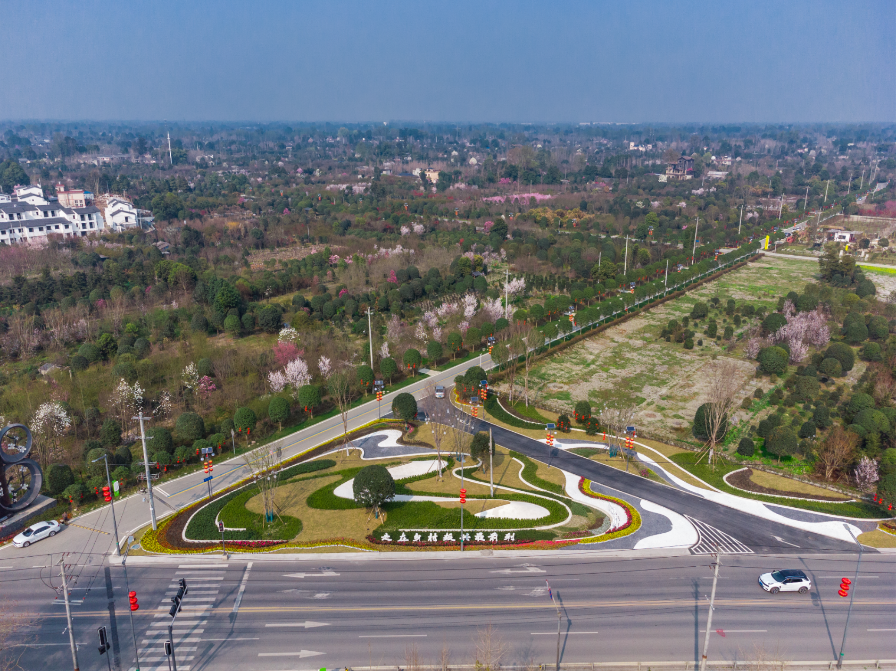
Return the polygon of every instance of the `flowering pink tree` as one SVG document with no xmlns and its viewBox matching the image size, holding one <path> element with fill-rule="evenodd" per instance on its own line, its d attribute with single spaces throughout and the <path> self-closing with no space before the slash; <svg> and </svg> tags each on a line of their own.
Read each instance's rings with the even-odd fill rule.
<svg viewBox="0 0 896 671">
<path fill-rule="evenodd" d="M 214 382 L 208 375 L 201 377 L 197 387 L 197 391 L 201 399 L 206 400 L 210 397 L 213 392 L 217 390 L 217 388 Z"/>
<path fill-rule="evenodd" d="M 301 352 L 294 342 L 284 341 L 279 341 L 274 345 L 273 350 L 278 366 L 281 367 L 286 366 L 288 363 L 301 356 Z"/>
<path fill-rule="evenodd" d="M 307 364 L 302 358 L 296 358 L 285 366 L 283 372 L 287 384 L 293 388 L 293 392 L 297 394 L 299 388 L 305 385 L 310 384 L 311 380 L 311 375 Z"/>
<path fill-rule="evenodd" d="M 394 269 L 393 268 L 390 272 L 389 278 L 386 280 L 391 283 L 398 284 L 398 280 Z"/>
</svg>

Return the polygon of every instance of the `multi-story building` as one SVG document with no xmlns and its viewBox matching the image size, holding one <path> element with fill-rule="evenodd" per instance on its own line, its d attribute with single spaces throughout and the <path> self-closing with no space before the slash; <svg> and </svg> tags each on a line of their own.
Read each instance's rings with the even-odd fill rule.
<svg viewBox="0 0 896 671">
<path fill-rule="evenodd" d="M 0 243 L 10 244 L 15 243 L 46 244 L 53 235 L 65 237 L 81 237 L 100 232 L 104 229 L 104 221 L 99 209 L 91 205 L 80 207 L 66 207 L 60 202 L 47 202 L 39 185 L 27 187 L 16 187 L 15 195 L 6 202 L 0 202 Z"/>
<path fill-rule="evenodd" d="M 118 196 L 107 196 L 105 202 L 104 214 L 106 226 L 115 232 L 119 232 L 137 227 L 143 228 L 150 226 L 153 220 L 150 212 L 138 209 L 130 202 Z"/>
<path fill-rule="evenodd" d="M 74 208 L 81 207 L 85 207 L 92 203 L 93 199 L 93 193 L 80 189 L 67 189 L 63 184 L 56 184 L 56 193 L 59 203 L 64 206 Z"/>
</svg>

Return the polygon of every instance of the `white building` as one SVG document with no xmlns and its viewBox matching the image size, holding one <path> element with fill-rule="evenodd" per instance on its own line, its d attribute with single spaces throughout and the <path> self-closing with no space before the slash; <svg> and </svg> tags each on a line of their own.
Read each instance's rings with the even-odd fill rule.
<svg viewBox="0 0 896 671">
<path fill-rule="evenodd" d="M 152 223 L 153 218 L 148 211 L 139 210 L 130 202 L 119 196 L 111 196 L 107 199 L 104 212 L 106 225 L 112 230 L 116 232 L 120 232 L 138 227 L 143 227 Z"/>
<path fill-rule="evenodd" d="M 101 232 L 104 228 L 104 221 L 99 209 L 93 206 L 77 207 L 66 207 L 59 203 L 50 203 L 44 197 L 41 187 L 37 186 L 16 187 L 14 199 L 0 203 L 0 243 L 10 244 L 15 243 L 45 244 L 51 235 L 79 237 Z"/>
</svg>

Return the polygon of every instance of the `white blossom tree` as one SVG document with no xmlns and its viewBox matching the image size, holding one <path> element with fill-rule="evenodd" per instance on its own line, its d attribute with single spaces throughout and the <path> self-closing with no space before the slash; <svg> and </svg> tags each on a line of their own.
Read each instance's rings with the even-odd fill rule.
<svg viewBox="0 0 896 671">
<path fill-rule="evenodd" d="M 34 437 L 34 450 L 39 462 L 45 466 L 60 456 L 60 440 L 71 425 L 71 419 L 62 404 L 57 401 L 50 401 L 42 404 L 31 419 L 30 428 Z"/>
</svg>

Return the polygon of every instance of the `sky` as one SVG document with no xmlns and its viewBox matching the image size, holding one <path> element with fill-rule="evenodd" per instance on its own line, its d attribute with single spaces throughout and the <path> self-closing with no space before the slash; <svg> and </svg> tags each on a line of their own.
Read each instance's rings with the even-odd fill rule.
<svg viewBox="0 0 896 671">
<path fill-rule="evenodd" d="M 0 120 L 308 121 L 359 122 L 385 121 L 540 122 L 890 122 L 896 120 L 896 6 L 893 0 L 808 0 L 721 2 L 522 0 L 381 1 L 217 0 L 3 0 L 2 11 Z"/>
</svg>

